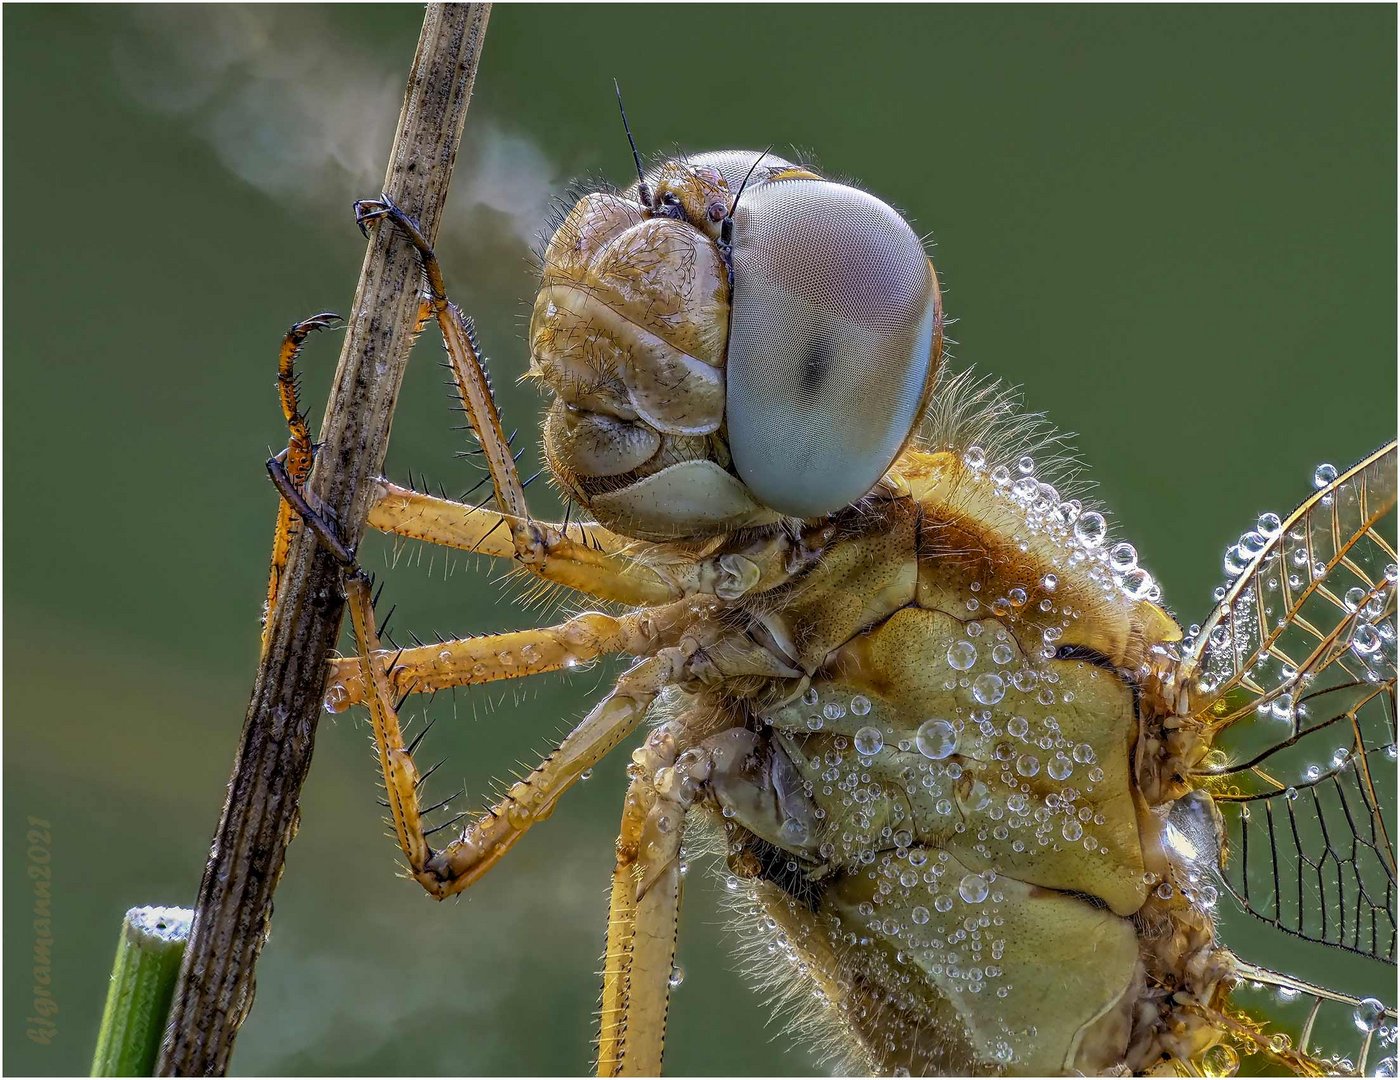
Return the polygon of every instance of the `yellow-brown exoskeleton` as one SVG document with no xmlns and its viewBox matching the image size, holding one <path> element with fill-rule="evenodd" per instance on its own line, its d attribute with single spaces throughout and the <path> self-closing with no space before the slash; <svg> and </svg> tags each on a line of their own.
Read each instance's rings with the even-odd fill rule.
<svg viewBox="0 0 1400 1080">
<path fill-rule="evenodd" d="M 1271 1034 L 1230 998 L 1241 978 L 1292 988 L 1320 1007 L 1354 1008 L 1373 1021 L 1352 1065 L 1362 1067 L 1394 1010 L 1249 966 L 1217 943 L 1213 908 L 1222 889 L 1285 931 L 1394 963 L 1394 862 L 1386 835 L 1355 855 L 1356 881 L 1319 900 L 1370 918 L 1370 934 L 1261 899 L 1257 870 L 1230 850 L 1302 792 L 1364 778 L 1394 759 L 1394 552 L 1376 526 L 1395 503 L 1394 444 L 1330 482 L 1286 521 L 1264 522 L 1240 544 L 1238 573 L 1200 635 L 1186 642 L 1131 546 L 1107 541 L 1105 518 L 1065 490 L 1058 440 L 993 384 L 942 372 L 943 316 L 937 279 L 920 240 L 901 215 L 874 196 L 767 153 L 727 151 L 664 162 L 626 192 L 585 195 L 549 239 L 529 333 L 530 375 L 553 396 L 543 424 L 545 457 L 559 485 L 595 522 L 556 526 L 530 516 L 470 325 L 446 298 L 438 265 L 412 223 L 387 202 L 362 204 L 362 220 L 388 219 L 418 246 L 461 396 L 491 471 L 497 507 L 476 509 L 384 483 L 369 523 L 387 532 L 516 560 L 528 572 L 628 610 L 586 613 L 550 628 L 382 652 L 362 580 L 350 578 L 359 654 L 333 663 L 327 705 L 370 707 L 395 827 L 412 875 L 437 898 L 461 891 L 484 873 L 590 768 L 649 719 L 655 726 L 633 755 L 613 873 L 597 1064 L 604 1076 L 659 1071 L 679 903 L 681 841 L 713 847 L 733 880 L 737 921 L 768 987 L 789 1001 L 793 1026 L 859 1071 L 909 1074 L 1227 1072 L 1246 1054 L 1297 1072 L 1332 1068 L 1312 1044 Z M 432 848 L 419 816 L 416 772 L 393 713 L 396 695 L 537 674 L 620 652 L 638 659 L 547 759 L 443 849 Z M 1319 738 L 1353 747 L 1320 777 L 1274 755 Z M 1283 725 L 1269 744 L 1233 757 L 1223 737 L 1261 715 Z M 1302 554 L 1306 580 L 1276 579 Z M 1360 800 L 1384 818 L 1374 782 Z"/>
</svg>

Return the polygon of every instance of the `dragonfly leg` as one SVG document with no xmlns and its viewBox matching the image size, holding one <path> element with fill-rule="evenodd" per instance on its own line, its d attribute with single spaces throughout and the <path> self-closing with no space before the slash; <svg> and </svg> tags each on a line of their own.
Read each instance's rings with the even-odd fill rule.
<svg viewBox="0 0 1400 1080">
<path fill-rule="evenodd" d="M 367 698 L 395 832 L 413 877 L 435 898 L 441 899 L 461 891 L 483 876 L 534 824 L 549 817 L 561 795 L 637 727 L 655 697 L 684 668 L 685 656 L 681 649 L 667 648 L 639 663 L 621 677 L 612 691 L 567 735 L 556 750 L 441 851 L 430 848 L 418 800 L 419 775 L 400 729 L 386 674 L 371 656 L 378 648 L 367 578 L 358 572 L 347 577 L 347 598 L 354 623 L 363 679 L 373 688 Z"/>
<path fill-rule="evenodd" d="M 684 818 L 708 773 L 708 757 L 691 752 L 678 762 L 675 741 L 665 728 L 658 728 L 633 755 L 632 778 L 624 803 L 612 881 L 600 1011 L 596 1076 L 660 1075 L 676 944 L 681 892 L 680 855 Z"/>
<path fill-rule="evenodd" d="M 550 816 L 559 797 L 634 730 L 658 693 L 705 655 L 699 646 L 716 632 L 704 623 L 713 605 L 692 599 L 619 617 L 590 613 L 551 628 L 448 643 L 417 650 L 401 665 L 380 647 L 369 580 L 331 523 L 311 507 L 291 478 L 280 455 L 268 462 L 273 481 L 292 509 L 346 568 L 345 589 L 357 646 L 358 692 L 370 711 L 393 827 L 413 877 L 438 900 L 455 894 L 485 874 L 533 824 Z M 410 689 L 431 689 L 520 676 L 569 666 L 570 659 L 592 659 L 621 650 L 650 655 L 621 676 L 614 687 L 540 765 L 439 853 L 430 847 L 419 800 L 420 776 L 399 725 L 392 686 L 394 677 L 413 683 Z M 355 680 L 338 681 L 347 673 L 342 660 L 332 669 L 331 696 L 350 698 Z M 520 647 L 521 664 L 505 661 L 506 644 Z"/>
<path fill-rule="evenodd" d="M 315 450 L 305 412 L 300 411 L 298 403 L 298 381 L 295 364 L 305 340 L 313 331 L 330 327 L 340 320 L 340 316 L 330 312 L 323 312 L 294 324 L 285 335 L 280 349 L 277 380 L 280 406 L 289 432 L 288 446 L 281 457 L 290 482 L 300 489 L 309 475 Z M 280 501 L 274 535 L 263 629 L 263 647 L 267 646 L 266 637 L 291 542 L 302 521 L 285 498 Z"/>
<path fill-rule="evenodd" d="M 478 554 L 513 559 L 517 557 L 516 535 L 532 529 L 537 531 L 539 547 L 532 555 L 531 570 L 542 578 L 604 600 L 633 605 L 658 604 L 681 597 L 682 589 L 652 568 L 635 562 L 623 552 L 630 542 L 599 526 L 576 524 L 566 526 L 524 521 L 493 509 L 478 507 L 422 493 L 381 480 L 366 522 L 379 531 Z"/>
<path fill-rule="evenodd" d="M 371 651 L 371 661 L 384 678 L 394 699 L 413 692 L 430 692 L 569 669 L 614 654 L 644 655 L 675 642 L 683 629 L 695 619 L 694 604 L 664 605 L 616 617 L 596 612 L 585 613 L 554 626 L 442 642 L 405 649 Z M 327 709 L 337 713 L 369 699 L 360 656 L 331 659 L 326 692 Z"/>
<path fill-rule="evenodd" d="M 729 813 L 737 806 L 747 810 L 773 803 L 773 815 L 790 812 L 781 795 L 774 802 L 773 785 L 757 782 L 756 773 L 769 771 L 776 749 L 743 727 L 724 730 L 679 753 L 672 734 L 664 726 L 653 731 L 633 755 L 632 780 L 625 800 L 613 874 L 600 1007 L 597 1076 L 655 1076 L 660 1074 L 674 961 L 681 894 L 680 855 L 685 816 L 701 797 L 715 801 Z M 797 832 L 774 826 L 773 831 L 791 849 Z M 815 835 L 809 807 L 803 806 L 802 833 Z M 799 783 L 789 802 L 802 802 Z"/>
<path fill-rule="evenodd" d="M 463 409 L 477 438 L 490 476 L 497 506 L 510 538 L 515 558 L 532 573 L 541 574 L 551 548 L 571 543 L 555 528 L 531 518 L 510 442 L 506 436 L 472 322 L 447 297 L 442 271 L 434 251 L 417 226 L 397 205 L 386 196 L 356 203 L 356 219 L 363 231 L 369 223 L 386 220 L 418 249 L 427 284 L 427 300 L 438 322 Z"/>
</svg>

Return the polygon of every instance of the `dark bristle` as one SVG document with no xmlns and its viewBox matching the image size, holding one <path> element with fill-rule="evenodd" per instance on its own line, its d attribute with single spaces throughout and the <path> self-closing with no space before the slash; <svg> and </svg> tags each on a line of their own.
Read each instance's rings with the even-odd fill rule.
<svg viewBox="0 0 1400 1080">
<path fill-rule="evenodd" d="M 424 831 L 424 837 L 428 837 L 456 825 L 469 816 L 469 812 L 462 811 L 441 824 Z"/>
<path fill-rule="evenodd" d="M 411 756 L 417 749 L 436 722 L 435 717 L 427 721 L 427 722 L 408 744 L 406 749 Z"/>
<path fill-rule="evenodd" d="M 454 799 L 465 796 L 465 789 L 463 788 L 453 793 L 453 794 L 429 807 L 420 809 L 420 816 L 427 816 L 439 810 L 446 808 Z"/>
<path fill-rule="evenodd" d="M 415 783 L 415 789 L 421 788 L 432 775 L 444 764 L 446 759 L 440 760 L 424 772 Z"/>
</svg>

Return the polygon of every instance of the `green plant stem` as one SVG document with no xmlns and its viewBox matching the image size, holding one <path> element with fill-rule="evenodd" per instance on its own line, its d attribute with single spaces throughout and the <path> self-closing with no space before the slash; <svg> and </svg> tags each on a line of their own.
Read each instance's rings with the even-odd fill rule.
<svg viewBox="0 0 1400 1080">
<path fill-rule="evenodd" d="M 129 909 L 123 921 L 91 1072 L 92 1076 L 152 1076 L 193 916 L 192 910 L 181 908 L 147 907 Z"/>
</svg>

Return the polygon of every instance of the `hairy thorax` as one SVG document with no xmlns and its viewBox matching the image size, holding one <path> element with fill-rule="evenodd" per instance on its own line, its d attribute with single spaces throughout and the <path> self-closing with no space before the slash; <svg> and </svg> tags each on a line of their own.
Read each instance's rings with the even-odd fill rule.
<svg viewBox="0 0 1400 1080">
<path fill-rule="evenodd" d="M 719 822 L 757 978 L 786 998 L 813 1038 L 828 1036 L 860 1071 L 981 1074 L 1142 1072 L 1171 1057 L 1189 1058 L 1211 1038 L 1190 1009 L 1212 1003 L 1227 970 L 1206 908 L 1196 903 L 1166 837 L 1175 789 L 1161 778 L 1173 720 L 1152 687 L 1154 665 L 1180 634 L 1172 618 L 1148 599 L 1134 596 L 1064 516 L 950 454 L 910 451 L 880 491 L 815 534 L 731 538 L 727 566 L 752 564 L 749 589 L 728 615 L 754 645 L 710 658 L 723 678 L 678 696 L 669 715 L 680 746 L 731 745 L 717 760 L 708 803 Z"/>
</svg>

